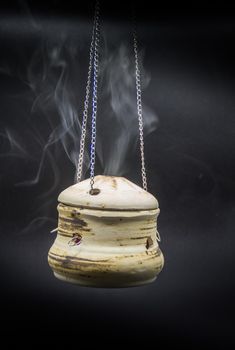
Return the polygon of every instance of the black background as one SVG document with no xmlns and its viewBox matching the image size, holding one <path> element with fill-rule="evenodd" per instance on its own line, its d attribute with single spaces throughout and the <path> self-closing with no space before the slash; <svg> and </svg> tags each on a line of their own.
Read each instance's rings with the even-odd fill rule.
<svg viewBox="0 0 235 350">
<path fill-rule="evenodd" d="M 19 186 L 15 184 L 35 177 L 41 152 L 34 138 L 35 128 L 42 139 L 46 139 L 49 133 L 48 124 L 37 111 L 37 122 L 32 125 L 30 117 L 36 96 L 29 86 L 26 73 L 33 54 L 42 41 L 50 41 L 62 32 L 80 45 L 80 81 L 76 82 L 77 96 L 83 99 L 92 11 L 92 2 L 75 6 L 71 3 L 52 1 L 45 4 L 18 2 L 11 6 L 2 4 L 0 23 L 1 62 L 0 97 L 1 159 L 0 196 L 1 236 L 1 316 L 4 320 L 3 332 L 19 329 L 25 334 L 35 331 L 39 334 L 60 335 L 62 328 L 68 338 L 77 341 L 89 331 L 89 341 L 112 337 L 116 340 L 124 337 L 150 344 L 152 338 L 156 343 L 162 336 L 187 339 L 189 344 L 194 344 L 203 339 L 232 341 L 234 330 L 235 245 L 234 230 L 235 150 L 234 145 L 235 121 L 235 14 L 232 8 L 211 7 L 173 8 L 160 8 L 156 11 L 150 1 L 141 6 L 136 3 L 140 41 L 145 50 L 144 66 L 151 74 L 151 81 L 143 95 L 144 99 L 158 115 L 158 127 L 146 140 L 146 149 L 149 179 L 149 190 L 158 197 L 160 205 L 159 230 L 162 237 L 161 247 L 165 257 L 165 266 L 156 283 L 142 287 L 123 289 L 93 289 L 65 284 L 55 279 L 47 263 L 47 253 L 56 235 L 48 233 L 56 226 L 56 199 L 60 191 L 73 182 L 74 169 L 63 153 L 56 153 L 57 181 L 52 173 L 49 156 L 45 161 L 40 179 L 34 186 Z M 106 33 L 108 42 L 113 34 L 117 41 L 123 37 L 122 29 L 127 25 L 129 4 L 119 5 L 116 10 L 109 4 L 103 6 L 103 29 L 112 28 Z M 9 152 L 9 142 L 5 137 L 7 129 L 23 146 L 23 154 L 18 145 Z M 140 184 L 136 171 L 139 162 L 133 160 L 134 169 L 126 175 L 132 180 Z"/>
</svg>

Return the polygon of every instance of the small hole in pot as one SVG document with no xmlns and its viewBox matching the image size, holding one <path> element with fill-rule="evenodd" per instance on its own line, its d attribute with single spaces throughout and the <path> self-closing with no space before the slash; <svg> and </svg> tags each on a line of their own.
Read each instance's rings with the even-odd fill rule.
<svg viewBox="0 0 235 350">
<path fill-rule="evenodd" d="M 73 238 L 68 242 L 68 245 L 71 246 L 79 245 L 81 243 L 82 237 L 82 236 L 77 234 L 73 234 Z"/>
<path fill-rule="evenodd" d="M 149 236 L 146 241 L 146 247 L 147 251 L 152 245 L 153 247 L 153 241 L 151 237 Z"/>
<path fill-rule="evenodd" d="M 98 195 L 100 193 L 100 189 L 96 188 L 92 189 L 89 191 L 90 196 L 91 195 Z"/>
</svg>

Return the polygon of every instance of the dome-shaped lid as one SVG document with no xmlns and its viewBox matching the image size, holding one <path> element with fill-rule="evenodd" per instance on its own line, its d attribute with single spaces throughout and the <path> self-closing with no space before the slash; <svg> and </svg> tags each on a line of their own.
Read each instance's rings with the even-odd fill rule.
<svg viewBox="0 0 235 350">
<path fill-rule="evenodd" d="M 69 187 L 60 193 L 58 200 L 60 202 L 69 205 L 86 207 L 110 210 L 108 209 L 121 210 L 145 210 L 158 208 L 158 202 L 155 197 L 130 181 L 123 177 L 105 176 L 96 176 L 94 179 L 94 189 L 98 189 L 101 191 L 97 194 L 90 195 L 90 178 Z"/>
</svg>

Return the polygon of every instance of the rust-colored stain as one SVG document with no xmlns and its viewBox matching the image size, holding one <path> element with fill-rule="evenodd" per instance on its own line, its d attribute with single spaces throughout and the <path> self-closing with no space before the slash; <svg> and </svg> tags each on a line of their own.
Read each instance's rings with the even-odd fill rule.
<svg viewBox="0 0 235 350">
<path fill-rule="evenodd" d="M 60 217 L 60 219 L 63 223 L 64 222 L 72 224 L 76 224 L 82 226 L 87 226 L 87 222 L 86 224 L 85 220 L 75 217 L 71 219 L 69 218 Z"/>
<path fill-rule="evenodd" d="M 104 259 L 94 260 L 90 259 L 80 258 L 69 256 L 61 256 L 61 255 L 50 252 L 49 255 L 50 258 L 60 261 L 65 260 L 67 261 L 68 259 L 70 262 L 75 261 L 82 262 L 97 263 L 95 264 L 106 262 L 110 262 L 110 259 Z"/>
<path fill-rule="evenodd" d="M 75 271 L 81 271 L 84 269 L 91 269 L 91 267 L 94 273 L 97 270 L 102 271 L 103 267 L 108 267 L 112 268 L 112 264 L 101 264 L 102 260 L 92 261 L 92 260 L 73 258 L 75 257 L 65 257 L 61 258 L 58 256 L 53 256 L 50 252 L 49 257 L 49 262 L 51 266 L 54 266 L 59 267 L 60 265 L 65 269 L 69 269 L 70 271 L 74 270 Z"/>
<path fill-rule="evenodd" d="M 143 239 L 147 238 L 146 239 L 150 236 L 141 236 L 137 237 L 130 237 L 131 240 L 136 240 Z"/>
<path fill-rule="evenodd" d="M 77 225 L 71 225 L 67 224 L 59 223 L 59 231 L 66 234 L 67 233 L 77 233 L 90 232 L 91 230 L 92 229 L 82 227 Z"/>
<path fill-rule="evenodd" d="M 130 246 L 130 245 L 129 241 L 125 238 L 119 238 L 115 240 L 119 243 L 119 246 Z M 139 242 L 134 244 L 137 245 L 142 245 L 143 243 L 138 241 L 138 240 L 136 241 Z"/>
<path fill-rule="evenodd" d="M 67 223 L 73 225 L 77 225 L 83 227 L 84 227 L 88 226 L 86 221 L 83 219 L 75 217 L 71 219 L 69 218 L 60 217 L 60 223 Z"/>
<path fill-rule="evenodd" d="M 160 248 L 155 249 L 157 250 L 153 249 L 155 250 L 146 250 L 146 254 L 154 258 L 159 257 L 160 257 L 162 253 L 161 252 Z"/>
<path fill-rule="evenodd" d="M 145 227 L 139 229 L 142 231 L 147 230 L 151 230 L 155 228 L 156 226 L 156 225 L 152 227 Z"/>
<path fill-rule="evenodd" d="M 72 234 L 67 233 L 69 234 L 64 234 L 64 233 L 58 230 L 59 231 L 57 231 L 60 236 L 67 237 L 72 237 Z"/>
<path fill-rule="evenodd" d="M 117 189 L 117 182 L 115 177 L 113 176 L 102 176 L 97 183 L 102 183 L 100 184 L 105 183 L 105 184 L 109 183 L 114 189 Z"/>
<path fill-rule="evenodd" d="M 86 221 L 78 218 L 74 218 L 74 223 L 78 224 L 82 226 L 87 226 L 87 223 L 85 222 Z"/>
<path fill-rule="evenodd" d="M 117 182 L 115 178 L 111 178 L 111 184 L 112 188 L 117 189 Z"/>
<path fill-rule="evenodd" d="M 135 189 L 136 191 L 136 187 L 135 184 L 129 181 L 125 178 L 122 178 L 123 181 L 129 184 L 127 185 Z"/>
</svg>

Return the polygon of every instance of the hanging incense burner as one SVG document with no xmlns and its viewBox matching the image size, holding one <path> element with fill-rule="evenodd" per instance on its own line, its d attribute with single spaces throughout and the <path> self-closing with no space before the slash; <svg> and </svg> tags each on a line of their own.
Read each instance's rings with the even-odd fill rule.
<svg viewBox="0 0 235 350">
<path fill-rule="evenodd" d="M 90 49 L 90 57 L 83 115 L 79 157 L 77 171 L 76 184 L 65 189 L 58 197 L 59 204 L 58 208 L 59 216 L 57 232 L 57 237 L 48 254 L 48 260 L 55 276 L 61 280 L 82 285 L 98 287 L 124 287 L 140 285 L 154 281 L 163 267 L 164 259 L 158 244 L 160 239 L 157 229 L 157 218 L 160 212 L 157 199 L 147 191 L 147 179 L 145 167 L 143 127 L 140 75 L 138 60 L 137 36 L 135 30 L 133 36 L 136 74 L 137 107 L 140 141 L 141 169 L 143 189 L 123 177 L 105 176 L 95 176 L 96 117 L 97 113 L 98 58 L 99 34 L 99 8 L 97 3 L 95 13 L 92 38 Z M 90 168 L 90 178 L 81 182 L 88 115 L 88 110 L 91 82 L 92 84 L 92 118 Z"/>
<path fill-rule="evenodd" d="M 157 243 L 157 224 L 156 219 L 159 213 L 158 201 L 152 195 L 126 179 L 122 177 L 96 176 L 94 180 L 95 186 L 100 192 L 95 195 L 90 195 L 90 186 L 89 179 L 69 187 L 60 194 L 58 199 L 60 203 L 58 207 L 59 216 L 58 235 L 49 253 L 49 263 L 56 277 L 65 281 L 91 286 L 110 287 L 121 287 L 138 285 L 154 281 L 157 275 L 161 271 L 163 264 L 163 256 Z"/>
</svg>

